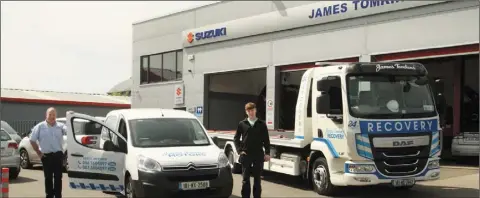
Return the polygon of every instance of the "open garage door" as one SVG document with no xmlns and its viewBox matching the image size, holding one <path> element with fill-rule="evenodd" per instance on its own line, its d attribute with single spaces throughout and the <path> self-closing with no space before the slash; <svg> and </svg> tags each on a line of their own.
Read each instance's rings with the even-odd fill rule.
<svg viewBox="0 0 480 198">
<path fill-rule="evenodd" d="M 254 70 L 242 71 L 223 73 L 209 74 L 205 75 L 205 111 L 204 124 L 208 130 L 235 130 L 240 120 L 246 117 L 244 107 L 247 102 L 254 102 L 257 106 L 257 115 L 260 119 L 265 120 L 266 70 L 264 69 L 258 69 Z"/>
<path fill-rule="evenodd" d="M 294 126 L 296 105 L 298 95 L 300 86 L 301 79 L 306 70 L 298 70 L 296 71 L 283 71 L 280 73 L 281 83 L 279 91 L 280 91 L 279 104 L 281 104 L 279 107 L 279 124 L 278 128 L 288 130 L 294 130 Z"/>
</svg>

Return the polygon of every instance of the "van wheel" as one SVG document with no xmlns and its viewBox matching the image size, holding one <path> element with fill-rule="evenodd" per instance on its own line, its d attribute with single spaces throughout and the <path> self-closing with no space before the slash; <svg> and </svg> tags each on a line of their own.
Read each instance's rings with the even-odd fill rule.
<svg viewBox="0 0 480 198">
<path fill-rule="evenodd" d="M 134 189 L 131 176 L 129 176 L 126 181 L 125 184 L 125 197 L 128 198 L 135 198 L 138 197 L 134 194 L 136 194 Z"/>
<path fill-rule="evenodd" d="M 21 168 L 26 169 L 30 169 L 32 166 L 31 162 L 29 161 L 29 157 L 28 153 L 25 149 L 21 149 L 23 150 L 20 150 L 20 164 Z"/>
<path fill-rule="evenodd" d="M 236 174 L 241 173 L 241 165 L 235 162 L 234 157 L 234 153 L 231 149 L 228 153 L 228 159 L 231 167 L 232 173 Z"/>
<path fill-rule="evenodd" d="M 312 167 L 311 172 L 312 183 L 314 191 L 318 193 L 320 195 L 328 196 L 333 194 L 335 186 L 331 184 L 331 183 L 328 166 L 326 159 L 320 157 L 315 160 Z"/>
</svg>

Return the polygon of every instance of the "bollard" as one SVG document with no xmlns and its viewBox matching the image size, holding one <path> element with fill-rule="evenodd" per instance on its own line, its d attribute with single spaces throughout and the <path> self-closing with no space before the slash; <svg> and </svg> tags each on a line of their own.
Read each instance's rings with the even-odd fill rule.
<svg viewBox="0 0 480 198">
<path fill-rule="evenodd" d="M 1 194 L 0 192 L 1 198 L 8 198 L 9 188 L 9 168 L 2 168 L 1 173 Z"/>
</svg>

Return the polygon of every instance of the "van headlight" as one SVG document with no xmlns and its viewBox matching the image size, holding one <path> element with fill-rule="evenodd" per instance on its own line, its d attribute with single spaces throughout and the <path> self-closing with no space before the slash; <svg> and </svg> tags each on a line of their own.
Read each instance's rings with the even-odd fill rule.
<svg viewBox="0 0 480 198">
<path fill-rule="evenodd" d="M 142 155 L 139 155 L 138 158 L 137 164 L 138 170 L 144 171 L 146 172 L 150 172 L 161 171 L 161 165 L 156 161 L 152 159 L 146 157 Z"/>
<path fill-rule="evenodd" d="M 222 152 L 220 152 L 219 155 L 218 160 L 218 164 L 219 168 L 221 168 L 225 167 L 229 165 L 229 161 L 226 155 Z"/>
<path fill-rule="evenodd" d="M 428 169 L 436 169 L 440 168 L 439 160 L 431 160 L 428 164 Z"/>
</svg>

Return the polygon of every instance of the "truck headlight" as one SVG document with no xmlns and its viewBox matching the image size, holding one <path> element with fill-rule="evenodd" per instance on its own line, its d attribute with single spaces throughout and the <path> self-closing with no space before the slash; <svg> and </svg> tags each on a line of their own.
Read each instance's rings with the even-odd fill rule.
<svg viewBox="0 0 480 198">
<path fill-rule="evenodd" d="M 375 166 L 370 164 L 348 164 L 348 171 L 351 173 L 374 173 L 376 170 Z"/>
<path fill-rule="evenodd" d="M 433 160 L 429 162 L 428 165 L 428 169 L 436 169 L 440 168 L 439 160 Z"/>
<path fill-rule="evenodd" d="M 152 159 L 146 157 L 142 155 L 140 155 L 139 157 L 138 155 L 138 160 L 137 165 L 138 169 L 142 171 L 149 172 L 161 171 L 161 165 L 156 161 Z"/>
<path fill-rule="evenodd" d="M 229 161 L 226 155 L 222 152 L 220 152 L 219 155 L 218 160 L 218 164 L 219 168 L 221 168 L 225 167 L 229 165 Z"/>
</svg>

